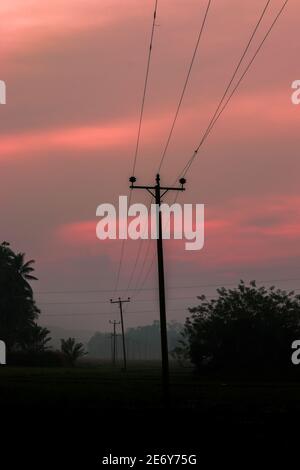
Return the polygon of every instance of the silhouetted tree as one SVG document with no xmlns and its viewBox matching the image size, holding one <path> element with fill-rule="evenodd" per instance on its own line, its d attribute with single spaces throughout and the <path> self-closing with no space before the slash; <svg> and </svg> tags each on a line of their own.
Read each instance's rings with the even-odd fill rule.
<svg viewBox="0 0 300 470">
<path fill-rule="evenodd" d="M 291 354 L 291 343 L 300 336 L 300 296 L 272 287 L 257 287 L 254 280 L 247 287 L 242 280 L 237 288 L 229 290 L 224 288 L 218 289 L 218 298 L 208 301 L 204 295 L 199 297 L 200 305 L 189 309 L 192 315 L 186 319 L 181 345 L 175 350 L 180 357 L 188 358 L 199 369 L 209 365 L 217 368 L 228 367 L 267 370 L 283 367 L 289 367 Z"/>
<path fill-rule="evenodd" d="M 22 350 L 27 352 L 38 353 L 45 352 L 48 348 L 47 344 L 51 339 L 50 335 L 49 337 L 50 332 L 47 328 L 41 327 L 35 323 L 23 331 L 22 336 L 19 342 Z"/>
<path fill-rule="evenodd" d="M 88 353 L 86 352 L 85 352 L 83 344 L 79 342 L 77 344 L 75 338 L 71 338 L 65 339 L 61 339 L 61 350 L 66 362 L 66 364 L 73 367 L 74 366 L 76 361 L 81 357 L 82 357 Z"/>
<path fill-rule="evenodd" d="M 25 255 L 22 253 L 14 253 L 7 242 L 3 242 L 0 246 L 0 336 L 5 342 L 9 351 L 21 344 L 23 340 L 23 336 L 28 329 L 34 325 L 34 321 L 38 318 L 40 311 L 37 307 L 33 298 L 33 294 L 32 289 L 28 281 L 37 279 L 32 274 L 34 261 L 32 260 L 25 262 Z"/>
</svg>

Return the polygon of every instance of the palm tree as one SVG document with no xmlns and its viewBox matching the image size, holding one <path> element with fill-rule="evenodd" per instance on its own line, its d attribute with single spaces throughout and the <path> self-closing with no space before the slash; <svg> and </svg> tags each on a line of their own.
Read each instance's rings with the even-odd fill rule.
<svg viewBox="0 0 300 470">
<path fill-rule="evenodd" d="M 32 289 L 28 281 L 37 279 L 32 275 L 33 269 L 33 260 L 26 262 L 24 253 L 14 253 L 11 249 L 9 243 L 4 242 L 0 244 L 0 333 L 1 339 L 5 340 L 8 350 L 10 350 L 18 343 L 22 340 L 22 336 L 33 324 L 40 312 L 35 303 Z"/>
<path fill-rule="evenodd" d="M 84 345 L 79 342 L 77 344 L 75 338 L 71 338 L 65 339 L 61 339 L 61 350 L 65 359 L 66 363 L 70 366 L 74 366 L 76 361 L 81 357 L 82 357 L 87 354 L 84 349 Z"/>
<path fill-rule="evenodd" d="M 40 353 L 46 351 L 48 348 L 47 343 L 52 340 L 49 335 L 50 331 L 46 328 L 40 326 L 35 323 L 25 330 L 19 343 L 22 349 L 23 350 L 29 352 Z"/>
<path fill-rule="evenodd" d="M 14 256 L 13 262 L 13 266 L 15 271 L 21 278 L 27 290 L 28 289 L 32 293 L 32 289 L 28 281 L 33 280 L 37 280 L 37 278 L 31 274 L 34 270 L 35 269 L 31 266 L 36 262 L 32 259 L 26 262 L 25 261 L 25 253 L 19 253 Z"/>
</svg>

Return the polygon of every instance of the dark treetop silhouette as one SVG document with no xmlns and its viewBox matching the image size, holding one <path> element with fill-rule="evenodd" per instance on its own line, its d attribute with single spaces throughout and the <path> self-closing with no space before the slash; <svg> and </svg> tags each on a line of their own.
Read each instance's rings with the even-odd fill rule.
<svg viewBox="0 0 300 470">
<path fill-rule="evenodd" d="M 291 368 L 291 345 L 294 340 L 300 337 L 300 296 L 272 287 L 257 287 L 254 280 L 247 287 L 242 280 L 236 289 L 218 289 L 219 296 L 215 299 L 208 301 L 204 295 L 199 297 L 200 305 L 190 309 L 191 316 L 186 320 L 181 346 L 177 348 L 177 356 L 189 359 L 199 369 L 211 368 L 215 370 L 222 369 L 265 371 L 281 371 Z"/>
<path fill-rule="evenodd" d="M 36 324 L 40 311 L 36 305 L 33 296 L 33 292 L 31 287 L 29 281 L 38 279 L 32 274 L 34 270 L 33 266 L 34 260 L 25 261 L 25 253 L 14 253 L 8 242 L 3 242 L 0 246 L 0 337 L 5 343 L 8 351 L 22 351 L 35 353 L 39 353 L 47 349 L 47 344 L 50 340 L 49 334 L 49 330 Z"/>
</svg>

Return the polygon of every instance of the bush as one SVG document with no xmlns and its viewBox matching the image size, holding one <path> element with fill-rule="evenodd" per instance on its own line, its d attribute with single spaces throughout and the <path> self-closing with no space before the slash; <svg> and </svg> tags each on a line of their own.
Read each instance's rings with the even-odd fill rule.
<svg viewBox="0 0 300 470">
<path fill-rule="evenodd" d="M 235 370 L 253 372 L 263 371 L 277 374 L 294 368 L 291 361 L 291 348 L 292 342 L 300 337 L 300 296 L 272 287 L 267 289 L 263 287 L 258 288 L 253 280 L 248 287 L 241 281 L 236 289 L 218 289 L 218 298 L 209 301 L 203 296 L 199 297 L 200 305 L 190 309 L 191 316 L 186 320 L 182 343 L 177 352 L 192 362 L 198 370 Z"/>
</svg>

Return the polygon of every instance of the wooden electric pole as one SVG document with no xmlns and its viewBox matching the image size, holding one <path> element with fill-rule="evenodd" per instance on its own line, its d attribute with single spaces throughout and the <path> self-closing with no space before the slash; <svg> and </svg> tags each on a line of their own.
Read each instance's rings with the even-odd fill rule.
<svg viewBox="0 0 300 470">
<path fill-rule="evenodd" d="M 183 191 L 186 189 L 182 186 L 187 182 L 184 178 L 179 179 L 180 187 L 164 187 L 160 185 L 160 175 L 156 174 L 156 184 L 153 186 L 143 186 L 135 185 L 136 179 L 133 175 L 129 180 L 131 184 L 130 189 L 146 189 L 155 199 L 155 204 L 157 205 L 158 213 L 157 251 L 158 272 L 159 288 L 160 323 L 161 341 L 162 371 L 163 397 L 165 405 L 169 405 L 169 363 L 168 350 L 167 327 L 165 297 L 164 265 L 163 256 L 162 222 L 161 212 L 160 208 L 163 196 L 169 191 Z"/>
<path fill-rule="evenodd" d="M 124 369 L 125 371 L 127 367 L 126 354 L 125 335 L 124 328 L 123 313 L 122 304 L 125 303 L 130 302 L 130 300 L 129 296 L 127 300 L 121 300 L 120 296 L 118 299 L 119 300 L 112 301 L 114 300 L 110 299 L 110 302 L 119 304 L 119 306 L 121 322 L 122 335 L 123 353 Z"/>
<path fill-rule="evenodd" d="M 116 336 L 117 338 L 116 331 L 116 325 L 121 323 L 115 320 L 113 321 L 109 320 L 109 323 L 113 325 L 112 342 L 113 340 L 112 355 L 112 360 L 114 367 L 116 364 Z"/>
</svg>

